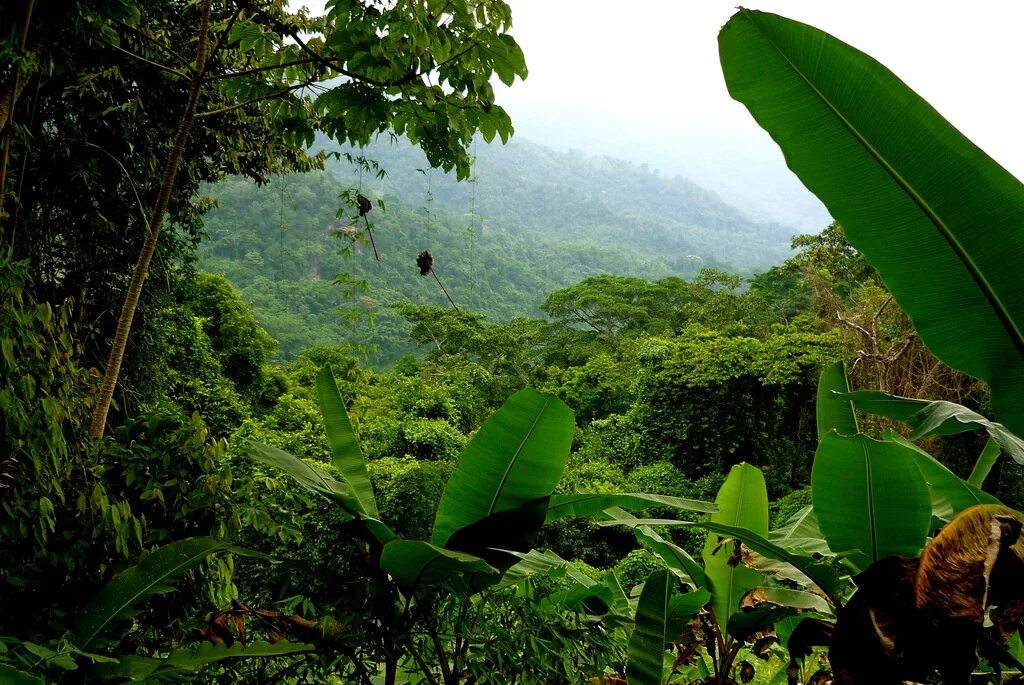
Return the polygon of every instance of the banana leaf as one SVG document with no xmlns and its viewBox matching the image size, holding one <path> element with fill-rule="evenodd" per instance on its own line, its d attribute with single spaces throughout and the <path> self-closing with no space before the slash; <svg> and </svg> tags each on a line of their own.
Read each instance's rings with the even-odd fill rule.
<svg viewBox="0 0 1024 685">
<path fill-rule="evenodd" d="M 432 535 L 432 543 L 437 546 L 483 555 L 489 547 L 524 552 L 532 546 L 532 540 L 543 524 L 549 499 L 564 468 L 575 428 L 572 411 L 560 399 L 525 388 L 514 395 L 484 423 L 465 449 L 439 503 Z"/>
<path fill-rule="evenodd" d="M 136 565 L 126 569 L 105 585 L 100 591 L 81 611 L 72 626 L 70 641 L 83 651 L 106 630 L 114 621 L 127 618 L 135 614 L 137 605 L 154 595 L 174 591 L 173 583 L 212 554 L 226 550 L 251 556 L 264 556 L 231 545 L 225 541 L 210 537 L 196 537 L 170 543 L 151 552 Z"/>
<path fill-rule="evenodd" d="M 842 435 L 853 435 L 859 432 L 856 416 L 850 399 L 844 399 L 835 393 L 849 393 L 849 388 L 844 363 L 840 361 L 825 368 L 820 375 L 816 399 L 816 416 L 818 441 L 833 430 Z"/>
<path fill-rule="evenodd" d="M 379 518 L 374 492 L 358 440 L 353 430 L 342 398 L 339 392 L 329 363 L 318 374 L 316 380 L 317 393 L 334 464 L 342 478 L 348 486 L 351 494 L 363 516 L 374 519 Z"/>
<path fill-rule="evenodd" d="M 917 440 L 937 435 L 941 436 L 952 435 L 979 429 L 984 430 L 1018 463 L 1024 464 L 1024 441 L 1009 431 L 1002 424 L 990 421 L 983 416 L 961 405 L 946 401 L 932 401 L 901 397 L 877 391 L 859 391 L 839 396 L 852 400 L 857 407 L 866 412 L 883 416 L 904 423 L 912 429 L 910 440 Z"/>
<path fill-rule="evenodd" d="M 864 53 L 815 28 L 776 15 L 740 9 L 719 33 L 719 52 L 729 94 L 744 105 L 781 148 L 789 167 L 841 223 L 852 245 L 876 268 L 930 350 L 947 364 L 990 384 L 995 415 L 1013 432 L 1024 433 L 1024 284 L 1016 256 L 1024 253 L 1024 231 L 1020 231 L 1020 217 L 1024 215 L 1024 186 L 969 140 L 888 69 Z"/>
<path fill-rule="evenodd" d="M 712 503 L 669 496 L 644 493 L 575 493 L 553 495 L 549 501 L 545 523 L 569 516 L 581 518 L 596 515 L 611 507 L 620 507 L 634 511 L 654 507 L 662 507 L 704 513 L 714 513 L 718 508 Z"/>
<path fill-rule="evenodd" d="M 917 556 L 923 547 L 931 524 L 932 501 L 930 491 L 917 465 L 914 450 L 894 442 L 877 441 L 862 435 L 844 437 L 832 432 L 819 443 L 812 469 L 812 500 L 820 528 L 833 552 L 846 556 L 846 562 L 859 572 L 881 558 L 893 555 Z"/>
<path fill-rule="evenodd" d="M 667 570 L 661 569 L 652 572 L 646 580 L 638 602 L 633 630 L 628 643 L 627 650 L 626 678 L 629 685 L 661 685 L 663 678 L 664 663 L 668 633 L 669 609 L 675 586 L 675 579 Z"/>
</svg>

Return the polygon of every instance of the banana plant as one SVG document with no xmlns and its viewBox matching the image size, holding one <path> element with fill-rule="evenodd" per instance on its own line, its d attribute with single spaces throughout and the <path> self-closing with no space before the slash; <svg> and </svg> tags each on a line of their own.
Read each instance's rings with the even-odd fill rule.
<svg viewBox="0 0 1024 685">
<path fill-rule="evenodd" d="M 835 371 L 819 396 L 819 445 L 812 474 L 813 510 L 828 545 L 856 572 L 857 591 L 840 613 L 830 652 L 838 683 L 885 683 L 925 679 L 938 670 L 946 682 L 968 682 L 985 622 L 996 594 L 1000 620 L 1024 602 L 1017 583 L 998 579 L 1024 573 L 1020 515 L 997 504 L 979 488 L 1001 450 L 1021 463 L 1021 443 L 1013 433 L 1024 429 L 1024 282 L 1013 258 L 1024 246 L 1018 220 L 1024 209 L 1024 187 L 890 71 L 869 56 L 815 28 L 775 15 L 741 9 L 720 32 L 719 45 L 726 86 L 781 147 L 788 165 L 843 226 L 850 241 L 876 269 L 931 351 L 947 364 L 988 383 L 998 424 L 957 405 L 861 392 L 850 393 Z M 930 434 L 951 434 L 975 427 L 986 430 L 991 438 L 968 481 L 962 481 L 911 441 Z M 907 440 L 890 431 L 875 439 L 858 432 L 851 405 L 907 423 L 913 432 Z M 994 640 L 988 645 L 990 661 L 1012 663 L 1012 656 Z"/>
<path fill-rule="evenodd" d="M 632 685 L 656 685 L 679 676 L 717 684 L 732 682 L 754 667 L 747 661 L 738 661 L 743 649 L 757 641 L 755 636 L 781 619 L 795 615 L 830 617 L 840 599 L 842 581 L 828 564 L 786 549 L 770 539 L 768 528 L 768 501 L 764 478 L 759 469 L 746 463 L 733 466 L 716 499 L 717 510 L 706 523 L 657 519 L 638 519 L 619 509 L 608 509 L 603 525 L 624 525 L 633 529 L 639 541 L 665 561 L 666 570 L 653 572 L 643 586 L 634 613 L 634 627 L 628 648 L 627 681 Z M 656 527 L 697 527 L 709 530 L 700 562 L 656 532 Z M 806 534 L 812 524 L 805 519 L 792 525 L 784 533 Z M 778 581 L 800 578 L 807 588 L 794 590 Z M 762 642 L 752 651 L 766 657 L 767 643 Z M 677 651 L 674 659 L 667 661 L 667 644 Z M 766 558 L 777 558 L 782 564 L 763 564 Z"/>
<path fill-rule="evenodd" d="M 429 646 L 445 684 L 459 682 L 470 650 L 470 640 L 457 638 L 451 646 L 443 645 L 442 628 L 434 619 L 438 604 L 456 596 L 465 608 L 478 593 L 535 571 L 551 561 L 542 554 L 530 552 L 543 523 L 569 516 L 588 516 L 614 505 L 636 510 L 656 506 L 703 512 L 715 510 L 711 503 L 639 493 L 552 495 L 567 459 L 575 427 L 572 411 L 557 398 L 528 388 L 516 393 L 481 426 L 464 450 L 440 500 L 429 541 L 400 539 L 378 516 L 376 501 L 361 450 L 330 367 L 326 365 L 317 375 L 316 386 L 332 456 L 333 472 L 267 445 L 253 444 L 253 457 L 286 473 L 304 488 L 333 502 L 366 548 L 371 573 L 385 585 L 392 584 L 404 601 L 401 610 L 396 602 L 391 615 L 382 618 L 396 643 L 385 646 L 385 683 L 395 683 L 399 660 L 412 658 L 428 680 L 438 680 L 415 648 L 412 623 L 423 620 L 432 642 Z M 575 600 L 611 598 L 611 588 L 577 593 Z"/>
</svg>

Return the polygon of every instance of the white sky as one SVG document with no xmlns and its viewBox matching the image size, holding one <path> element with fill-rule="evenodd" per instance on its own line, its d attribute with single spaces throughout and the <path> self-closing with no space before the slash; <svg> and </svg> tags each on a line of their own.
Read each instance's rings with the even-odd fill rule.
<svg viewBox="0 0 1024 685">
<path fill-rule="evenodd" d="M 519 135 L 542 143 L 617 156 L 692 178 L 745 210 L 807 230 L 817 230 L 829 221 L 823 207 L 804 190 L 785 167 L 781 154 L 741 105 L 728 98 L 717 56 L 717 32 L 735 11 L 736 0 L 507 0 L 514 11 L 513 34 L 523 48 L 530 71 L 529 78 L 508 89 L 497 83 L 497 101 L 509 111 Z M 1024 107 L 1024 2 L 1005 0 L 842 0 L 750 0 L 750 6 L 814 25 L 863 50 L 890 68 L 966 135 L 1019 178 L 1024 178 L 1024 135 L 1020 129 Z M 292 0 L 292 4 L 322 9 L 322 0 Z"/>
<path fill-rule="evenodd" d="M 509 0 L 514 16 L 513 34 L 525 51 L 531 76 L 498 97 L 515 118 L 516 108 L 536 109 L 556 104 L 586 111 L 589 116 L 628 125 L 625 129 L 656 128 L 663 141 L 671 145 L 673 135 L 764 137 L 741 105 L 729 99 L 721 75 L 717 52 L 717 31 L 735 11 L 735 0 Z M 751 3 L 751 8 L 774 12 L 819 27 L 875 57 L 902 78 L 981 147 L 1019 177 L 1024 175 L 1024 136 L 1020 131 L 1024 93 L 1020 67 L 1024 66 L 1024 3 L 986 0 L 963 2 L 904 0 L 839 2 L 824 0 L 765 0 Z"/>
</svg>

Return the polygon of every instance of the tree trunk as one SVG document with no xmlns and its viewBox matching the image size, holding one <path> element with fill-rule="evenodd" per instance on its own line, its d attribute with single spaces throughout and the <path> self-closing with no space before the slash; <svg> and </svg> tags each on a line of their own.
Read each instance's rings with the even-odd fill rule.
<svg viewBox="0 0 1024 685">
<path fill-rule="evenodd" d="M 132 277 L 119 318 L 115 339 L 106 366 L 104 378 L 93 414 L 89 435 L 94 438 L 102 437 L 133 320 L 150 263 L 154 254 L 182 155 L 192 126 L 205 70 L 211 7 L 212 0 L 204 0 L 202 5 L 195 68 L 192 76 L 186 108 L 182 116 L 173 145 L 165 165 L 158 194 L 148 222 L 148 235 L 134 268 Z"/>
</svg>

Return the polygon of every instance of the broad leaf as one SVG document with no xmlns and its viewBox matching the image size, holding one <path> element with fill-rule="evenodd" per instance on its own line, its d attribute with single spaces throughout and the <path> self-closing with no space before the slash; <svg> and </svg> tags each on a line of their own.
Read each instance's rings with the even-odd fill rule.
<svg viewBox="0 0 1024 685">
<path fill-rule="evenodd" d="M 856 435 L 859 430 L 853 406 L 849 400 L 837 397 L 835 393 L 849 393 L 849 388 L 844 363 L 840 361 L 825 368 L 820 375 L 817 391 L 816 410 L 817 433 L 819 441 L 834 430 L 841 435 Z"/>
<path fill-rule="evenodd" d="M 210 537 L 196 537 L 170 543 L 151 552 L 136 565 L 123 571 L 112 580 L 82 609 L 72 627 L 72 642 L 79 648 L 85 650 L 113 621 L 129 617 L 135 613 L 135 607 L 153 595 L 173 591 L 173 583 L 212 554 L 228 550 L 252 554 L 234 547 L 224 541 Z"/>
<path fill-rule="evenodd" d="M 576 493 L 553 495 L 549 501 L 545 523 L 569 516 L 581 518 L 596 515 L 609 508 L 616 507 L 637 511 L 652 507 L 663 507 L 705 513 L 714 513 L 718 509 L 713 503 L 668 496 L 643 493 Z"/>
<path fill-rule="evenodd" d="M 998 459 L 1001 453 L 1001 448 L 998 442 L 990 438 L 987 442 L 982 452 L 979 456 L 967 480 L 969 484 L 977 488 L 981 489 L 992 468 Z"/>
<path fill-rule="evenodd" d="M 849 398 L 863 411 L 887 417 L 906 424 L 912 429 L 911 440 L 917 440 L 936 435 L 953 435 L 979 429 L 985 430 L 1016 462 L 1024 464 L 1024 441 L 1009 431 L 1001 424 L 990 421 L 983 416 L 965 407 L 951 402 L 922 400 L 891 395 L 876 391 L 857 391 L 843 396 Z"/>
<path fill-rule="evenodd" d="M 395 538 L 395 533 L 384 523 L 363 513 L 364 508 L 356 498 L 352 496 L 351 491 L 347 485 L 335 479 L 327 472 L 287 452 L 268 445 L 252 442 L 253 455 L 257 460 L 279 469 L 291 477 L 307 490 L 324 496 L 339 505 L 342 509 L 341 514 L 355 520 L 347 524 L 354 527 L 354 535 L 365 542 L 383 545 Z"/>
<path fill-rule="evenodd" d="M 737 542 L 721 542 L 718 533 L 710 532 L 703 551 L 704 571 L 712 598 L 711 606 L 720 628 L 728 632 L 728 619 L 738 609 L 740 598 L 751 588 L 764 584 L 764 577 L 759 573 L 736 562 L 733 556 L 739 547 Z M 719 512 L 711 516 L 711 523 L 746 530 L 763 537 L 768 535 L 768 503 L 765 482 L 761 471 L 752 465 L 743 463 L 733 466 L 716 499 Z"/>
<path fill-rule="evenodd" d="M 497 570 L 478 557 L 460 552 L 443 549 L 423 541 L 395 539 L 384 546 L 380 561 L 380 567 L 392 576 L 396 583 L 407 592 L 412 592 L 422 587 L 453 583 L 464 587 L 469 581 L 467 577 L 471 574 L 493 574 L 495 582 L 498 578 Z"/>
<path fill-rule="evenodd" d="M 781 527 L 769 533 L 768 540 L 790 552 L 804 556 L 818 555 L 823 556 L 833 556 L 821 531 L 812 505 L 808 505 L 795 514 Z"/>
<path fill-rule="evenodd" d="M 630 637 L 627 649 L 626 679 L 629 685 L 660 685 L 663 681 L 664 660 L 666 649 L 670 601 L 674 593 L 675 579 L 667 570 L 657 570 L 652 572 L 644 584 L 637 607 L 634 628 Z"/>
<path fill-rule="evenodd" d="M 574 431 L 574 421 L 572 411 L 557 398 L 527 388 L 515 394 L 480 428 L 463 453 L 440 501 L 433 530 L 432 543 L 446 548 L 456 532 L 502 512 L 528 509 L 532 503 L 550 496 L 564 468 Z M 491 547 L 521 551 L 518 541 L 534 536 L 543 523 L 546 501 L 539 520 L 503 521 L 503 528 L 494 530 L 494 536 L 488 542 Z"/>
<path fill-rule="evenodd" d="M 325 471 L 289 453 L 274 447 L 252 441 L 253 455 L 258 461 L 281 470 L 309 491 L 322 495 L 342 506 L 351 515 L 358 515 L 359 505 L 345 484 L 337 480 Z"/>
<path fill-rule="evenodd" d="M 370 518 L 379 518 L 375 497 L 365 462 L 359 446 L 358 440 L 352 427 L 342 398 L 340 394 L 330 365 L 325 365 L 318 374 L 316 380 L 317 391 L 326 432 L 331 449 L 333 462 L 342 478 L 348 486 L 352 496 L 358 504 L 360 513 Z"/>
<path fill-rule="evenodd" d="M 316 651 L 316 646 L 311 644 L 280 641 L 275 643 L 261 642 L 253 642 L 245 645 L 237 643 L 229 647 L 225 645 L 216 645 L 206 642 L 194 647 L 173 650 L 164 658 L 155 658 L 129 655 L 120 657 L 118 664 L 106 665 L 99 670 L 103 675 L 118 676 L 137 682 L 148 680 L 175 681 L 193 675 L 203 667 L 222 661 L 255 658 L 284 657 L 289 655 L 310 653 Z"/>
<path fill-rule="evenodd" d="M 640 542 L 648 547 L 664 561 L 668 568 L 683 582 L 691 585 L 695 589 L 704 588 L 708 585 L 703 567 L 683 549 L 677 545 L 664 539 L 649 526 L 640 524 L 638 520 L 621 509 L 613 507 L 604 513 L 610 520 L 598 524 L 603 526 L 608 525 L 626 525 L 632 527 L 635 535 Z M 670 523 L 679 523 L 674 520 Z"/>
<path fill-rule="evenodd" d="M 899 444 L 911 451 L 918 468 L 934 496 L 948 504 L 949 511 L 942 515 L 933 509 L 933 514 L 947 521 L 961 511 L 977 504 L 1000 504 L 999 500 L 962 480 L 929 454 L 907 439 L 892 431 L 885 431 L 885 439 Z"/>
<path fill-rule="evenodd" d="M 867 55 L 812 27 L 771 14 L 740 10 L 721 31 L 719 38 L 720 55 L 727 87 L 782 149 L 788 165 L 844 228 L 850 241 L 878 271 L 930 350 L 947 364 L 989 383 L 995 412 L 1012 431 L 1024 432 L 1024 291 L 1015 255 L 1024 254 L 1024 231 L 1020 231 L 1020 217 L 1024 215 L 1024 186 L 966 138 L 894 74 Z"/>
<path fill-rule="evenodd" d="M 41 678 L 25 672 L 5 664 L 0 664 L 0 681 L 6 685 L 45 685 L 45 681 Z"/>
<path fill-rule="evenodd" d="M 539 575 L 554 577 L 560 577 L 565 575 L 565 569 L 569 562 L 551 551 L 533 549 L 525 553 L 509 551 L 507 552 L 520 560 L 505 571 L 498 588 L 512 585 L 530 576 Z"/>
<path fill-rule="evenodd" d="M 768 540 L 763 536 L 744 528 L 711 522 L 689 522 L 666 519 L 630 519 L 620 518 L 613 521 L 603 522 L 598 525 L 626 525 L 638 530 L 650 530 L 650 526 L 663 527 L 681 527 L 705 529 L 713 533 L 718 537 L 739 541 L 758 554 L 787 563 L 799 571 L 816 586 L 837 606 L 842 603 L 839 595 L 845 584 L 830 564 L 821 562 L 811 557 L 794 553 Z"/>
<path fill-rule="evenodd" d="M 834 553 L 848 555 L 847 560 L 855 569 L 862 570 L 878 560 L 891 555 L 916 556 L 923 547 L 931 521 L 931 496 L 927 485 L 917 466 L 914 450 L 894 442 L 879 442 L 863 435 L 843 436 L 833 433 L 819 443 L 812 469 L 812 502 L 822 532 Z"/>
</svg>

